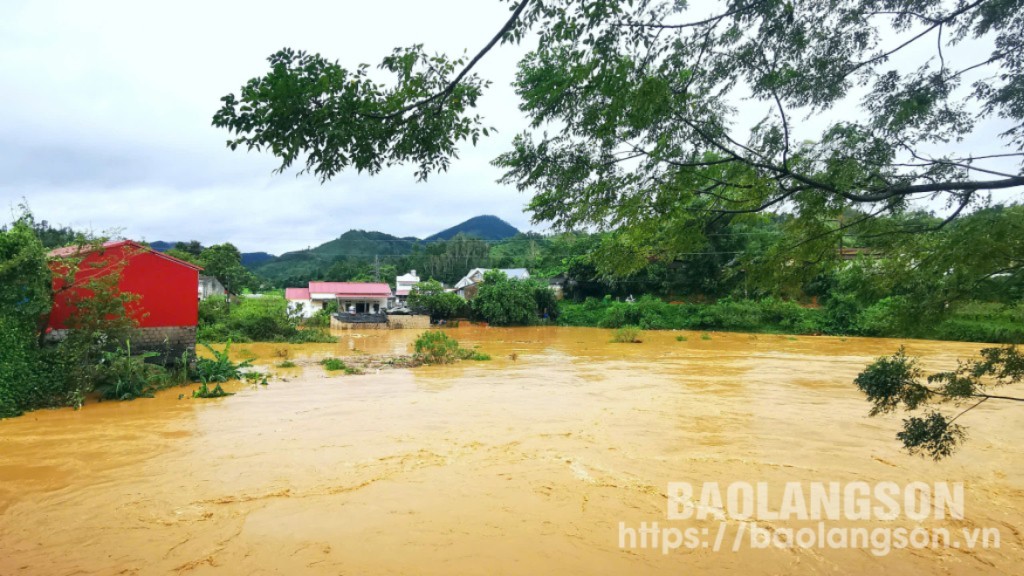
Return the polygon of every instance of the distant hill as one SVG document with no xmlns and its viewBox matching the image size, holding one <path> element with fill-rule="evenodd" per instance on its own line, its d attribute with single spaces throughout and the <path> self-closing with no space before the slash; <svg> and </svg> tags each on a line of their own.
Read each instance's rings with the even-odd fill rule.
<svg viewBox="0 0 1024 576">
<path fill-rule="evenodd" d="M 443 240 L 449 240 L 459 234 L 476 237 L 489 242 L 498 242 L 520 235 L 517 229 L 503 220 L 493 215 L 481 215 L 473 218 L 421 240 L 414 237 L 399 237 L 378 231 L 351 230 L 334 239 L 315 247 L 274 256 L 265 252 L 242 253 L 242 264 L 259 275 L 276 282 L 298 277 L 311 278 L 341 260 L 373 261 L 375 255 L 383 258 L 409 255 L 416 246 Z M 149 244 L 158 251 L 166 251 L 174 247 L 178 242 L 156 241 Z"/>
<path fill-rule="evenodd" d="M 408 254 L 412 249 L 413 245 L 417 243 L 417 239 L 401 238 L 380 232 L 359 230 L 350 230 L 337 238 L 307 251 L 316 255 L 334 259 L 347 257 L 364 259 L 368 258 L 372 259 L 376 255 L 383 256 Z"/>
<path fill-rule="evenodd" d="M 259 265 L 277 258 L 273 255 L 265 252 L 256 252 L 252 253 L 241 253 L 241 262 L 243 266 L 250 267 L 258 266 Z"/>
<path fill-rule="evenodd" d="M 472 218 L 452 227 L 437 233 L 424 239 L 425 244 L 441 240 L 449 240 L 459 234 L 477 237 L 490 242 L 502 240 L 515 236 L 520 233 L 518 229 L 501 219 L 492 215 L 483 215 Z"/>
<path fill-rule="evenodd" d="M 280 280 L 295 276 L 312 275 L 315 270 L 327 268 L 337 260 L 348 258 L 363 260 L 371 260 L 376 256 L 400 256 L 408 254 L 419 241 L 414 238 L 401 238 L 384 233 L 374 231 L 350 230 L 339 237 L 314 248 L 287 253 L 259 264 L 247 265 L 253 271 L 271 280 Z"/>
<path fill-rule="evenodd" d="M 153 241 L 149 243 L 150 247 L 159 252 L 165 252 L 175 247 L 178 242 Z"/>
</svg>

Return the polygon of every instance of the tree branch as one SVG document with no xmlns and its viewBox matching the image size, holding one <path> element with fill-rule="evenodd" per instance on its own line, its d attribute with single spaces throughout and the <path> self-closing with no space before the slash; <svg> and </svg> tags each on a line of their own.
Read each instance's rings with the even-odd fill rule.
<svg viewBox="0 0 1024 576">
<path fill-rule="evenodd" d="M 439 104 L 443 102 L 481 59 L 500 41 L 502 37 L 512 29 L 531 0 L 521 0 L 511 16 L 499 31 L 474 57 L 450 83 L 442 90 L 430 96 L 407 105 L 393 112 L 384 115 L 372 114 L 364 114 L 365 116 L 384 120 L 395 119 L 412 110 L 420 108 L 436 101 Z"/>
</svg>

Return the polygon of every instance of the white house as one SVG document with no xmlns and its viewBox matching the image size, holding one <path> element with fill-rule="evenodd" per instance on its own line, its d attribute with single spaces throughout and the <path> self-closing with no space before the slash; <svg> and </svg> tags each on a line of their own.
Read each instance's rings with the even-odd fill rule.
<svg viewBox="0 0 1024 576">
<path fill-rule="evenodd" d="M 475 287 L 483 281 L 484 274 L 492 269 L 480 268 L 474 268 L 464 277 L 457 282 L 454 287 L 454 291 L 461 296 L 465 298 L 471 298 L 475 293 Z M 524 268 L 518 268 L 514 269 L 498 269 L 502 272 L 510 279 L 525 280 L 530 278 L 528 270 Z"/>
<path fill-rule="evenodd" d="M 393 295 L 389 285 L 385 283 L 351 282 L 309 282 L 307 288 L 286 288 L 285 295 L 290 311 L 305 317 L 311 317 L 318 311 L 327 308 L 331 302 L 337 302 L 340 311 L 349 311 L 357 313 L 375 313 L 386 309 L 388 300 Z"/>
<path fill-rule="evenodd" d="M 204 275 L 198 275 L 198 300 L 204 300 L 210 296 L 219 295 L 225 295 L 225 289 L 221 282 L 216 277 Z"/>
<path fill-rule="evenodd" d="M 396 277 L 396 282 L 395 297 L 398 302 L 405 303 L 413 286 L 420 282 L 420 279 L 417 275 L 416 270 L 411 270 L 409 273 Z"/>
</svg>

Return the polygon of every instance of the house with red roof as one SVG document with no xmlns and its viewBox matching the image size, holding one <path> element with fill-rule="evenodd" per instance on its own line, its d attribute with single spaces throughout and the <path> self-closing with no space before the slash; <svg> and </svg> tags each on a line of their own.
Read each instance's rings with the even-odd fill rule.
<svg viewBox="0 0 1024 576">
<path fill-rule="evenodd" d="M 184 350 L 195 351 L 198 304 L 197 290 L 200 267 L 154 250 L 130 240 L 124 240 L 95 245 L 73 246 L 53 250 L 49 253 L 53 278 L 54 303 L 47 324 L 48 332 L 58 335 L 74 326 L 74 316 L 79 304 L 92 296 L 89 282 L 113 274 L 118 274 L 118 288 L 120 292 L 134 294 L 137 298 L 126 306 L 126 313 L 138 324 L 131 337 L 132 349 L 157 351 L 178 358 Z"/>
<path fill-rule="evenodd" d="M 367 313 L 380 313 L 386 309 L 388 302 L 393 296 L 390 286 L 386 283 L 356 282 L 326 282 L 310 281 L 306 287 L 286 288 L 285 295 L 291 311 L 304 317 L 311 317 L 318 311 L 327 308 L 331 302 L 337 302 L 340 311 L 362 314 Z"/>
</svg>

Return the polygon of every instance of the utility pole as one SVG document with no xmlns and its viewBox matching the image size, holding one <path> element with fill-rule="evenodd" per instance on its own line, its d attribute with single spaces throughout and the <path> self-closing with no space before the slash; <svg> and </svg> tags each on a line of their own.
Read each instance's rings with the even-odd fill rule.
<svg viewBox="0 0 1024 576">
<path fill-rule="evenodd" d="M 380 267 L 379 256 L 375 254 L 374 265 L 374 282 L 380 282 Z"/>
</svg>

